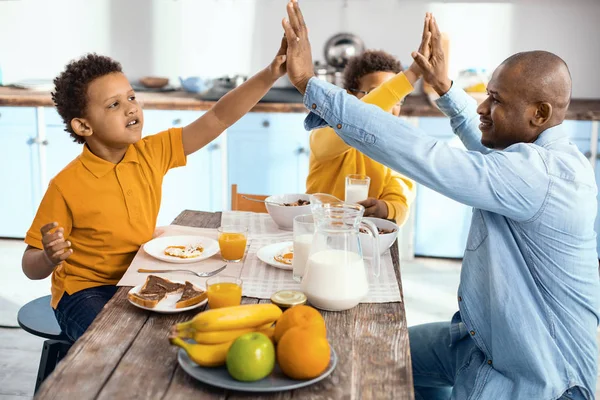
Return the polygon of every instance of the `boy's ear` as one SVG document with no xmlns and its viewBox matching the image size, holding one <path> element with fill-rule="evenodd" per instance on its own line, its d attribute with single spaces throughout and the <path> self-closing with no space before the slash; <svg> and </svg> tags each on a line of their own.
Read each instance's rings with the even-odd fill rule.
<svg viewBox="0 0 600 400">
<path fill-rule="evenodd" d="M 93 132 L 90 126 L 86 120 L 82 118 L 73 118 L 71 121 L 71 128 L 73 129 L 74 133 L 80 136 L 87 137 L 87 136 L 91 136 Z"/>
</svg>

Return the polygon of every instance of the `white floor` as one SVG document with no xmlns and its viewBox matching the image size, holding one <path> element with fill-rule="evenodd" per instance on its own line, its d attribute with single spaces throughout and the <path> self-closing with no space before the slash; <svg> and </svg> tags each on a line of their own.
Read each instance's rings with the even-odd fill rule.
<svg viewBox="0 0 600 400">
<path fill-rule="evenodd" d="M 0 240 L 0 269 L 2 278 L 0 284 L 0 399 L 13 400 L 20 400 L 32 398 L 41 350 L 43 340 L 27 333 L 17 328 L 16 314 L 20 306 L 33 299 L 49 294 L 50 280 L 36 281 L 28 280 L 21 271 L 21 256 L 26 246 L 21 241 L 7 240 Z M 460 261 L 418 258 L 413 261 L 402 263 L 402 277 L 407 320 L 409 326 L 430 322 L 449 320 L 457 308 L 456 293 L 459 281 Z M 600 397 L 600 378 L 596 395 Z"/>
</svg>

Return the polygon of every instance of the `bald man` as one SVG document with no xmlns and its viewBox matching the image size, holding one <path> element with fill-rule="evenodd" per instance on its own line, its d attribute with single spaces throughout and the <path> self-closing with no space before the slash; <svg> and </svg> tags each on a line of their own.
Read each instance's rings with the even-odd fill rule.
<svg viewBox="0 0 600 400">
<path fill-rule="evenodd" d="M 457 297 L 458 311 L 449 322 L 414 326 L 409 332 L 416 399 L 591 399 L 595 390 L 597 370 L 596 332 L 600 316 L 600 286 L 594 224 L 597 209 L 595 177 L 590 163 L 569 140 L 562 126 L 569 100 L 571 83 L 568 68 L 560 58 L 548 52 L 520 53 L 508 59 L 496 70 L 488 87 L 489 96 L 478 108 L 472 98 L 452 85 L 445 74 L 445 58 L 437 25 L 430 15 L 426 16 L 420 53 L 413 55 L 423 71 L 424 77 L 441 96 L 437 104 L 450 119 L 451 126 L 468 150 L 456 149 L 425 135 L 411 125 L 349 95 L 343 90 L 313 77 L 311 53 L 306 26 L 296 1 L 287 6 L 289 21 L 283 21 L 288 42 L 287 69 L 291 81 L 304 96 L 304 102 L 310 112 L 305 122 L 307 130 L 330 125 L 344 141 L 369 157 L 440 193 L 474 208 Z"/>
</svg>

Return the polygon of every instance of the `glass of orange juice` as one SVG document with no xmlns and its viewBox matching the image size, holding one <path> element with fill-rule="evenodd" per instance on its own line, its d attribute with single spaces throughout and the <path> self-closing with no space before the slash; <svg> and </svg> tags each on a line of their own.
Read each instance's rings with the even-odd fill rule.
<svg viewBox="0 0 600 400">
<path fill-rule="evenodd" d="M 245 254 L 248 232 L 248 228 L 241 226 L 222 226 L 218 228 L 218 241 L 221 253 L 222 259 L 227 262 L 237 262 L 241 261 Z"/>
<path fill-rule="evenodd" d="M 206 283 L 207 289 L 208 304 L 211 309 L 241 305 L 242 289 L 242 281 L 241 279 L 229 276 L 218 276 L 207 279 Z"/>
</svg>

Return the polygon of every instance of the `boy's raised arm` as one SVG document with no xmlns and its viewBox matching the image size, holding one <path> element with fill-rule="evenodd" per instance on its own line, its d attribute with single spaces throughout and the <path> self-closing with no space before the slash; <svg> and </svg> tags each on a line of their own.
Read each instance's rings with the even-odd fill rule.
<svg viewBox="0 0 600 400">
<path fill-rule="evenodd" d="M 252 109 L 269 90 L 278 78 L 286 74 L 286 59 L 287 41 L 283 38 L 278 53 L 270 65 L 256 74 L 247 81 L 224 96 L 205 114 L 189 125 L 183 128 L 182 138 L 185 156 L 191 154 L 208 144 Z"/>
</svg>

